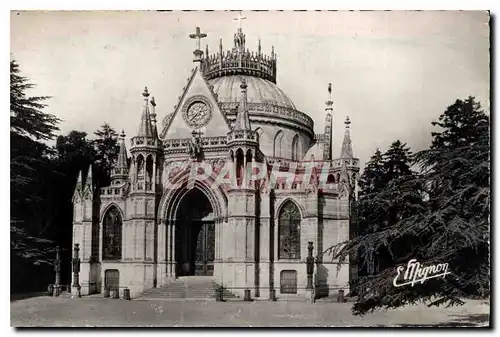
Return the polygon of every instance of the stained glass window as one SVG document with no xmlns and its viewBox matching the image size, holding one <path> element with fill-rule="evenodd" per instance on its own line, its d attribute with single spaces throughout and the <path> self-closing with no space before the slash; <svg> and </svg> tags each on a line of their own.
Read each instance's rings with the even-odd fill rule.
<svg viewBox="0 0 500 337">
<path fill-rule="evenodd" d="M 287 201 L 285 205 L 282 208 L 279 215 L 279 252 L 278 259 L 300 259 L 300 227 L 301 221 L 299 209 L 292 201 Z"/>
<path fill-rule="evenodd" d="M 115 207 L 111 207 L 107 212 L 104 218 L 103 225 L 103 259 L 113 260 L 117 260 L 121 259 L 122 233 L 122 219 L 119 210 Z"/>
</svg>

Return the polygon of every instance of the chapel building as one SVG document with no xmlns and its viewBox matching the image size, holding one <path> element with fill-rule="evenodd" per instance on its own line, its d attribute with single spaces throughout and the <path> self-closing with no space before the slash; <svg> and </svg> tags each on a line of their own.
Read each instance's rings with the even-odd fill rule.
<svg viewBox="0 0 500 337">
<path fill-rule="evenodd" d="M 74 195 L 73 244 L 79 244 L 81 260 L 79 278 L 81 295 L 100 293 L 106 288 L 129 289 L 132 297 L 137 297 L 154 288 L 166 287 L 176 279 L 205 276 L 240 297 L 249 289 L 252 297 L 268 298 L 274 289 L 278 298 L 306 294 L 308 245 L 312 241 L 314 260 L 314 287 L 318 293 L 331 294 L 341 289 L 347 292 L 356 268 L 347 261 L 340 266 L 324 250 L 338 243 L 348 240 L 353 231 L 352 207 L 355 197 L 360 162 L 354 157 L 349 130 L 350 122 L 346 117 L 342 146 L 334 147 L 332 136 L 334 105 L 330 94 L 325 105 L 325 127 L 322 134 L 315 133 L 313 121 L 306 112 L 299 111 L 291 100 L 277 85 L 277 56 L 273 48 L 269 56 L 262 53 L 260 39 L 256 51 L 247 50 L 244 31 L 238 27 L 231 50 L 224 50 L 221 39 L 217 53 L 200 50 L 200 39 L 206 36 L 199 29 L 190 37 L 198 39 L 197 48 L 194 52 L 194 65 L 174 109 L 157 122 L 156 102 L 146 88 L 142 94 L 143 105 L 138 116 L 139 127 L 127 146 L 123 130 L 120 137 L 120 152 L 112 170 L 110 186 L 96 190 L 90 167 L 88 175 L 80 173 Z"/>
</svg>

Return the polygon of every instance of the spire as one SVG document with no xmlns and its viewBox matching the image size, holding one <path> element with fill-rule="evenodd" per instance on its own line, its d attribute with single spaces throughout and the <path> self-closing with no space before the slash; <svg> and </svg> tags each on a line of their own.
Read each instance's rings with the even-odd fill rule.
<svg viewBox="0 0 500 337">
<path fill-rule="evenodd" d="M 333 109 L 332 92 L 332 83 L 329 83 L 328 88 L 328 99 L 326 102 L 326 106 L 325 110 L 330 113 L 332 113 Z"/>
<path fill-rule="evenodd" d="M 208 44 L 206 45 L 205 58 L 207 58 L 208 60 L 209 54 Z"/>
<path fill-rule="evenodd" d="M 85 184 L 91 186 L 92 188 L 93 184 L 92 169 L 92 164 L 90 164 L 89 167 L 86 180 Z"/>
<path fill-rule="evenodd" d="M 152 97 L 151 102 L 150 101 L 152 108 L 151 118 L 153 135 L 156 138 L 158 138 L 157 125 L 156 114 L 155 110 L 156 104 L 155 99 L 156 98 Z"/>
<path fill-rule="evenodd" d="M 127 152 L 125 142 L 125 134 L 122 129 L 120 136 L 121 139 L 119 152 L 117 160 L 112 170 L 111 179 L 114 180 L 118 180 L 118 179 L 122 181 L 128 179 L 128 169 Z"/>
<path fill-rule="evenodd" d="M 342 145 L 341 153 L 340 158 L 353 158 L 353 153 L 351 140 L 349 126 L 352 123 L 347 115 L 345 122 L 345 130 L 344 139 Z"/>
<path fill-rule="evenodd" d="M 153 137 L 153 129 L 151 123 L 151 119 L 149 109 L 149 100 L 148 98 L 150 94 L 149 93 L 147 88 L 146 86 L 142 95 L 144 98 L 143 108 L 140 125 L 139 130 L 137 136 Z"/>
<path fill-rule="evenodd" d="M 260 57 L 261 53 L 261 41 L 259 37 L 258 42 L 258 54 Z"/>
<path fill-rule="evenodd" d="M 219 52 L 221 56 L 223 55 L 223 51 L 222 38 L 220 38 Z"/>
<path fill-rule="evenodd" d="M 75 190 L 78 190 L 83 189 L 83 182 L 82 175 L 82 171 L 80 170 L 78 174 L 77 181 L 75 188 Z"/>
<path fill-rule="evenodd" d="M 127 160 L 127 153 L 125 141 L 125 135 L 123 128 L 120 135 L 121 140 L 119 153 L 116 165 L 115 169 L 116 168 L 127 169 L 128 165 Z"/>
<path fill-rule="evenodd" d="M 87 174 L 85 181 L 85 184 L 82 184 L 82 190 L 84 194 L 84 197 L 91 197 L 89 196 L 93 195 L 94 189 L 92 174 L 92 164 L 90 164 L 88 169 Z M 79 181 L 81 178 L 82 177 L 79 177 Z"/>
<path fill-rule="evenodd" d="M 240 87 L 241 89 L 241 97 L 240 101 L 238 105 L 238 110 L 234 127 L 234 130 L 251 130 L 247 104 L 247 86 L 245 78 L 242 78 Z"/>
<path fill-rule="evenodd" d="M 332 85 L 333 84 L 329 83 L 328 88 L 328 100 L 326 101 L 325 114 L 324 149 L 323 160 L 332 160 L 332 147 L 333 139 L 332 135 L 333 129 L 333 119 L 332 115 L 333 111 L 333 103 L 331 95 L 332 91 Z"/>
</svg>

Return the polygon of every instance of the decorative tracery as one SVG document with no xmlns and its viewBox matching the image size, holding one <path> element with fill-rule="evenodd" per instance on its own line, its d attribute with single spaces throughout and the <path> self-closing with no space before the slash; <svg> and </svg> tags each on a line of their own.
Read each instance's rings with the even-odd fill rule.
<svg viewBox="0 0 500 337">
<path fill-rule="evenodd" d="M 118 209 L 113 206 L 106 213 L 103 223 L 103 259 L 113 260 L 117 260 L 121 259 L 122 233 L 122 218 Z"/>
<path fill-rule="evenodd" d="M 301 219 L 298 207 L 291 201 L 287 201 L 280 211 L 279 218 L 279 259 L 300 259 L 300 229 Z"/>
</svg>

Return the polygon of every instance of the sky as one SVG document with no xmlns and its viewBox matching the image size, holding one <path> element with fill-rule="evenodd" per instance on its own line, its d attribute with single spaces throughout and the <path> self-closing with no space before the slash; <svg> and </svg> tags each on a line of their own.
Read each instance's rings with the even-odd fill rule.
<svg viewBox="0 0 500 337">
<path fill-rule="evenodd" d="M 263 52 L 269 55 L 273 45 L 278 59 L 277 83 L 299 109 L 313 118 L 316 133 L 323 133 L 328 82 L 333 84 L 334 118 L 334 157 L 340 155 L 345 116 L 349 115 L 354 154 L 363 166 L 378 147 L 383 151 L 395 140 L 405 141 L 415 151 L 426 148 L 431 140 L 432 123 L 454 100 L 475 96 L 489 113 L 490 82 L 489 55 L 489 17 L 487 12 L 447 11 L 425 11 L 257 12 L 245 11 L 242 25 L 248 49 L 255 51 L 260 37 Z M 146 85 L 157 102 L 156 111 L 159 119 L 172 112 L 193 66 L 192 58 L 195 42 L 187 36 L 198 26 L 208 35 L 202 42 L 202 50 L 208 44 L 210 53 L 217 51 L 221 37 L 225 51 L 232 47 L 234 34 L 238 26 L 235 12 L 157 12 L 153 11 L 93 12 L 74 11 L 30 12 L 12 11 L 11 16 L 11 56 L 19 63 L 23 75 L 37 85 L 29 94 L 51 96 L 46 111 L 61 118 L 60 133 L 65 134 L 72 130 L 87 131 L 90 135 L 106 121 L 119 132 L 123 128 L 128 138 L 137 132 L 140 119 L 143 89 Z"/>
</svg>

